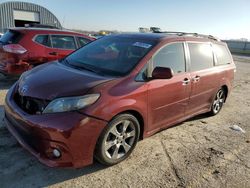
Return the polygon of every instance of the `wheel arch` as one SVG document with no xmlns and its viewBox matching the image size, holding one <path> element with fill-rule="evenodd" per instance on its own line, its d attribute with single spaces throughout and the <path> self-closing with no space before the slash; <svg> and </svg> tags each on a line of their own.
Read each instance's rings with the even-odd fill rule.
<svg viewBox="0 0 250 188">
<path fill-rule="evenodd" d="M 226 85 L 222 85 L 221 89 L 222 88 L 224 90 L 225 94 L 225 101 L 223 102 L 226 102 L 228 95 L 228 86 Z"/>
<path fill-rule="evenodd" d="M 135 110 L 127 110 L 120 112 L 113 117 L 116 117 L 117 115 L 126 114 L 130 114 L 134 116 L 138 121 L 140 126 L 140 131 L 139 140 L 142 140 L 143 138 L 144 132 L 144 128 L 145 122 L 143 117 L 141 113 Z"/>
</svg>

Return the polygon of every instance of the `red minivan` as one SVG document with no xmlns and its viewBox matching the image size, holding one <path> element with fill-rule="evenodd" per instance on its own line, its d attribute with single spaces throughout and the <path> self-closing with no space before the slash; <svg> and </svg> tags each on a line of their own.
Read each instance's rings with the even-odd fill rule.
<svg viewBox="0 0 250 188">
<path fill-rule="evenodd" d="M 16 76 L 36 66 L 44 63 L 62 58 L 79 48 L 94 40 L 95 39 L 86 35 L 71 31 L 55 29 L 41 28 L 17 28 L 9 29 L 0 39 L 0 73 L 10 76 Z"/>
<path fill-rule="evenodd" d="M 74 52 L 65 58 L 55 62 L 42 65 L 24 73 L 8 92 L 6 97 L 5 114 L 6 126 L 23 147 L 27 149 L 43 163 L 49 166 L 82 167 L 91 164 L 95 158 L 100 162 L 107 165 L 113 165 L 120 162 L 129 156 L 139 139 L 145 138 L 161 130 L 169 127 L 201 113 L 207 113 L 214 116 L 219 113 L 231 90 L 236 68 L 226 44 L 211 36 L 186 33 L 142 33 L 140 34 L 122 34 L 106 36 L 93 42 Z"/>
</svg>

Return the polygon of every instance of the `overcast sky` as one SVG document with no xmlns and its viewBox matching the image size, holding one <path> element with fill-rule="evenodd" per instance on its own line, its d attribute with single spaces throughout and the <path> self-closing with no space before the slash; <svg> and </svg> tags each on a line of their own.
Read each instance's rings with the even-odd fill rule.
<svg viewBox="0 0 250 188">
<path fill-rule="evenodd" d="M 250 39 L 250 0 L 177 0 L 97 0 L 23 0 L 23 1 L 35 3 L 44 6 L 57 16 L 64 27 L 71 29 L 93 30 L 97 31 L 103 29 L 125 31 L 138 31 L 138 27 L 146 27 L 155 26 L 159 27 L 163 30 L 179 31 L 196 32 L 215 35 L 223 39 L 238 38 L 246 38 Z M 7 2 L 4 0 L 0 0 L 0 2 Z"/>
</svg>

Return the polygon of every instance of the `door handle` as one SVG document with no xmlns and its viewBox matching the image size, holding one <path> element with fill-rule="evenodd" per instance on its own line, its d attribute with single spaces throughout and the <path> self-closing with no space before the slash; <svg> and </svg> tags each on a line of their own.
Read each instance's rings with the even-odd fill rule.
<svg viewBox="0 0 250 188">
<path fill-rule="evenodd" d="M 182 81 L 182 85 L 186 85 L 189 84 L 190 80 L 191 79 L 186 78 Z"/>
<path fill-rule="evenodd" d="M 192 78 L 192 81 L 197 82 L 200 80 L 200 76 L 196 75 L 196 76 Z"/>
<path fill-rule="evenodd" d="M 56 52 L 49 52 L 49 55 L 58 55 L 58 53 Z"/>
</svg>

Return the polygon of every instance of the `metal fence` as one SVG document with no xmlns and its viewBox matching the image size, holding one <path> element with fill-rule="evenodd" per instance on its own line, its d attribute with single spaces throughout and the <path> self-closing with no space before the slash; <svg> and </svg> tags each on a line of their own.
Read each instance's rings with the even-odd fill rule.
<svg viewBox="0 0 250 188">
<path fill-rule="evenodd" d="M 229 49 L 231 52 L 232 53 L 246 54 L 250 55 L 250 42 L 245 41 L 241 41 L 240 41 L 227 40 L 223 42 L 226 42 L 229 48 Z"/>
</svg>

